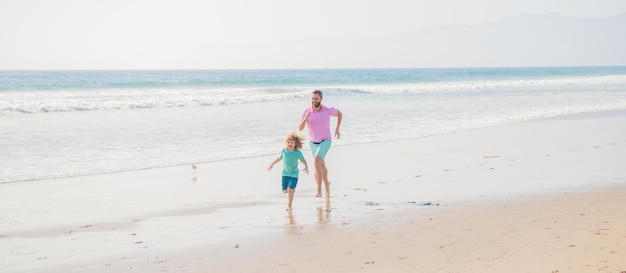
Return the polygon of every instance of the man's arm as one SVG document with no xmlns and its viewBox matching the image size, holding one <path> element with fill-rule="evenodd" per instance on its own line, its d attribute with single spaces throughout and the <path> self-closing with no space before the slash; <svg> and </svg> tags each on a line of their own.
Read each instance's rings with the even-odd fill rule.
<svg viewBox="0 0 626 273">
<path fill-rule="evenodd" d="M 342 112 L 338 110 L 337 111 L 337 121 L 335 131 L 335 136 L 338 140 L 340 137 L 340 128 L 342 121 Z"/>
<path fill-rule="evenodd" d="M 302 131 L 304 128 L 307 122 L 308 118 L 310 115 L 310 110 L 306 110 L 306 112 L 304 116 L 300 121 L 298 127 L 299 131 Z"/>
</svg>

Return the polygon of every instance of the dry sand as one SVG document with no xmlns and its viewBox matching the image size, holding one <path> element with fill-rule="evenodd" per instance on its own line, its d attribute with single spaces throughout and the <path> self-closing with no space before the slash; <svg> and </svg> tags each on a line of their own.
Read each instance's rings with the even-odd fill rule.
<svg viewBox="0 0 626 273">
<path fill-rule="evenodd" d="M 286 197 L 279 192 L 280 171 L 266 172 L 273 156 L 198 164 L 196 180 L 190 166 L 184 166 L 70 178 L 0 184 L 0 267 L 3 272 L 620 272 L 626 270 L 626 111 L 586 114 L 533 121 L 410 140 L 333 147 L 328 158 L 332 189 L 330 201 L 315 197 L 312 175 L 300 177 L 292 212 L 285 212 Z"/>
<path fill-rule="evenodd" d="M 216 255 L 217 264 L 204 266 L 200 263 L 194 266 L 195 272 L 622 272 L 626 270 L 626 186 L 594 192 L 552 194 L 536 197 L 431 207 L 419 213 L 406 212 L 401 215 L 387 215 L 387 211 L 380 211 L 369 221 L 351 223 L 343 226 L 322 224 L 312 230 L 296 225 L 290 233 L 273 241 L 246 247 L 226 249 Z M 199 249 L 193 253 L 197 255 L 204 250 Z"/>
</svg>

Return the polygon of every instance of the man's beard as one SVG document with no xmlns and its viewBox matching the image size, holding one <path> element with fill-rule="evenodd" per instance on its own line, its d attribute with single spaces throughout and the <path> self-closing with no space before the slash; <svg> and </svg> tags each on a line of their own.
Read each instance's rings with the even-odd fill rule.
<svg viewBox="0 0 626 273">
<path fill-rule="evenodd" d="M 321 104 L 320 102 L 314 102 L 313 105 L 314 108 L 319 108 Z"/>
</svg>

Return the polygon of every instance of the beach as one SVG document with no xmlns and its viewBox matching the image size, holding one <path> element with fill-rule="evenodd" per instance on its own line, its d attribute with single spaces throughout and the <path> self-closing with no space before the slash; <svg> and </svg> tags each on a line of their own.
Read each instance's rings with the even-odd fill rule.
<svg viewBox="0 0 626 273">
<path fill-rule="evenodd" d="M 267 172 L 267 167 L 275 157 L 267 155 L 197 164 L 197 174 L 187 165 L 1 184 L 0 196 L 0 267 L 6 272 L 424 272 L 626 272 L 626 172 L 626 111 L 609 111 L 576 114 L 410 139 L 335 146 L 331 149 L 327 161 L 331 183 L 331 199 L 316 198 L 313 176 L 301 174 L 292 211 L 285 211 L 287 197 L 280 192 L 280 171 Z"/>
</svg>

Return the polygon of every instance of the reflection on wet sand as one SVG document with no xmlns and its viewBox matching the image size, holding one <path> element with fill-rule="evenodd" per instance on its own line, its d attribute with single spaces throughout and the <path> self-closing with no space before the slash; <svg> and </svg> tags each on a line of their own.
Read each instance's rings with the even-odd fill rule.
<svg viewBox="0 0 626 273">
<path fill-rule="evenodd" d="M 329 222 L 330 222 L 330 213 L 332 209 L 331 208 L 330 199 L 328 198 L 326 198 L 325 204 L 323 207 L 321 206 L 317 208 L 318 223 L 321 224 L 325 224 Z"/>
<path fill-rule="evenodd" d="M 288 216 L 287 217 L 289 221 L 289 225 L 295 225 L 296 223 L 295 219 L 293 215 L 292 210 L 287 210 L 288 214 Z"/>
<path fill-rule="evenodd" d="M 304 225 L 299 225 L 296 218 L 298 217 L 297 212 L 294 216 L 293 210 L 287 210 L 287 217 L 286 215 L 287 222 L 287 226 L 285 230 L 288 234 L 295 235 L 302 235 L 302 229 L 309 225 L 302 226 Z M 325 203 L 316 208 L 317 222 L 318 225 L 324 226 L 331 221 L 330 217 L 330 213 L 332 210 L 330 201 L 327 197 Z M 313 215 L 304 213 L 299 216 L 303 217 L 308 218 Z M 309 222 L 310 219 L 305 219 L 304 222 Z"/>
<path fill-rule="evenodd" d="M 287 210 L 288 227 L 287 227 L 286 231 L 291 235 L 302 235 L 301 231 L 302 227 L 303 226 L 297 225 L 297 224 L 296 220 L 292 212 L 292 210 Z"/>
</svg>

